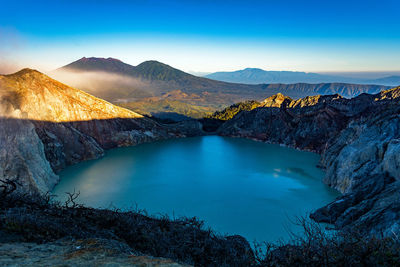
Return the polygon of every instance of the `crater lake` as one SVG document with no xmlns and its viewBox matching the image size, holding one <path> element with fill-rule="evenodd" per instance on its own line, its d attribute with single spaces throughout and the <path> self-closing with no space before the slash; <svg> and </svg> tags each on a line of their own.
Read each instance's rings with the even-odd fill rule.
<svg viewBox="0 0 400 267">
<path fill-rule="evenodd" d="M 298 216 L 308 217 L 310 212 L 334 200 L 340 194 L 321 182 L 325 172 L 317 167 L 319 155 L 314 153 L 301 151 L 281 146 L 237 138 L 228 138 L 216 136 L 206 136 L 190 138 L 176 139 L 144 144 L 133 147 L 119 148 L 110 150 L 100 159 L 84 162 L 68 167 L 60 173 L 60 182 L 52 191 L 61 202 L 67 198 L 65 192 L 80 191 L 78 202 L 87 206 L 108 208 L 113 207 L 124 209 L 143 209 L 151 216 L 190 217 L 195 216 L 205 222 L 205 226 L 211 228 L 221 234 L 233 235 L 238 234 L 243 236 L 249 241 L 271 241 L 286 240 L 289 236 L 289 232 L 300 233 L 301 228 L 293 224 Z"/>
</svg>

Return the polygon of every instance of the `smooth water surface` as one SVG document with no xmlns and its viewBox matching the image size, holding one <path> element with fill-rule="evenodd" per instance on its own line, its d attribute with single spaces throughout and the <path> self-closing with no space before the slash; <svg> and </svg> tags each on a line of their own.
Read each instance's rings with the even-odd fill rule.
<svg viewBox="0 0 400 267">
<path fill-rule="evenodd" d="M 239 234 L 251 241 L 273 241 L 288 237 L 288 230 L 299 231 L 291 222 L 298 216 L 304 216 L 334 199 L 339 194 L 322 183 L 323 171 L 317 168 L 319 158 L 317 154 L 299 151 L 277 145 L 273 145 L 242 139 L 227 138 L 215 136 L 200 137 L 170 140 L 111 150 L 102 159 L 85 162 L 69 167 L 60 174 L 61 180 L 53 192 L 61 199 L 65 199 L 65 192 L 80 191 L 80 202 L 93 207 L 113 207 L 126 208 L 137 206 L 152 215 L 167 214 L 177 217 L 182 216 L 195 216 L 205 221 L 207 225 L 222 234 Z"/>
</svg>

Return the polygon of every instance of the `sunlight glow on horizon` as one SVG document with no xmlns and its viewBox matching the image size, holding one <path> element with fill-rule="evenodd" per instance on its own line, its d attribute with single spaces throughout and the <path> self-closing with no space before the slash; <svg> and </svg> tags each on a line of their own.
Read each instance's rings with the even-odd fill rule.
<svg viewBox="0 0 400 267">
<path fill-rule="evenodd" d="M 113 57 L 132 65 L 137 65 L 146 60 L 156 60 L 185 71 L 200 72 L 232 71 L 247 68 L 260 68 L 264 70 L 318 72 L 357 72 L 400 71 L 400 41 L 399 22 L 391 15 L 400 4 L 393 0 L 373 1 L 327 1 L 323 3 L 311 0 L 301 4 L 295 1 L 287 0 L 283 3 L 256 0 L 251 3 L 240 1 L 234 1 L 229 5 L 221 1 L 172 1 L 168 4 L 155 0 L 129 2 L 121 1 L 112 2 L 108 1 L 97 2 L 91 1 L 59 1 L 54 7 L 47 1 L 40 1 L 34 5 L 28 2 L 25 6 L 7 3 L 0 13 L 0 63 L 14 69 L 28 67 L 48 72 L 84 57 Z M 10 13 L 17 7 L 21 9 L 17 14 Z M 133 17 L 128 10 L 137 11 Z M 382 17 L 388 18 L 382 22 Z"/>
<path fill-rule="evenodd" d="M 207 72 L 224 71 L 232 71 L 252 67 L 267 70 L 280 70 L 314 72 L 395 71 L 399 71 L 400 53 L 396 53 L 398 48 L 393 45 L 380 44 L 380 49 L 376 49 L 377 45 L 360 47 L 339 42 L 334 45 L 330 43 L 314 44 L 308 40 L 299 40 L 295 45 L 281 40 L 257 41 L 241 40 L 227 43 L 223 40 L 207 40 L 203 38 L 196 39 L 192 38 L 188 39 L 175 37 L 132 37 L 128 38 L 100 36 L 74 38 L 69 42 L 65 43 L 61 41 L 32 39 L 22 46 L 15 57 L 20 62 L 26 62 L 28 66 L 44 71 L 50 71 L 84 57 L 110 57 L 119 59 L 124 62 L 133 65 L 137 65 L 147 60 L 156 60 L 185 71 Z M 390 49 L 392 54 L 387 55 Z M 111 39 L 112 43 L 106 42 Z M 343 49 L 347 46 L 347 50 Z"/>
</svg>

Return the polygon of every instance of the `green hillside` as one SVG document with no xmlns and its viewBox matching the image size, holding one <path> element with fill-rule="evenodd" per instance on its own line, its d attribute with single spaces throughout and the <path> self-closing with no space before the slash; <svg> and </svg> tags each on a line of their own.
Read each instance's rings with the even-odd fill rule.
<svg viewBox="0 0 400 267">
<path fill-rule="evenodd" d="M 226 108 L 221 111 L 217 111 L 207 117 L 206 118 L 226 121 L 231 119 L 237 114 L 242 111 L 249 111 L 254 109 L 260 106 L 261 104 L 260 102 L 256 101 L 245 101 L 230 106 Z"/>
<path fill-rule="evenodd" d="M 164 117 L 169 114 L 164 113 L 179 114 L 187 117 L 199 119 L 210 115 L 216 110 L 214 108 L 201 106 L 193 105 L 178 101 L 172 100 L 143 100 L 145 101 L 140 101 L 118 104 L 123 107 L 139 113 L 141 114 L 154 116 L 156 117 L 162 115 Z"/>
</svg>

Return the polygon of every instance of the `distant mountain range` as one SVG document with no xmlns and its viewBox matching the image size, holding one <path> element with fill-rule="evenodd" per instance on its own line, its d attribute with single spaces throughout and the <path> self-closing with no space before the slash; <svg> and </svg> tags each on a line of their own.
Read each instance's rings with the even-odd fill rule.
<svg viewBox="0 0 400 267">
<path fill-rule="evenodd" d="M 371 83 L 386 85 L 393 86 L 399 86 L 400 84 L 400 76 L 388 76 L 386 77 L 373 80 L 370 80 Z"/>
<path fill-rule="evenodd" d="M 49 74 L 58 80 L 114 103 L 124 103 L 136 101 L 163 101 L 167 100 L 178 101 L 193 105 L 218 108 L 249 99 L 260 100 L 280 92 L 295 99 L 310 95 L 338 93 L 346 97 L 351 97 L 363 93 L 375 93 L 390 88 L 386 86 L 337 83 L 331 83 L 309 84 L 305 83 L 285 84 L 251 84 L 224 82 L 192 75 L 157 61 L 147 61 L 135 66 L 130 65 L 113 58 L 88 58 L 84 57 Z"/>
<path fill-rule="evenodd" d="M 281 83 L 285 84 L 298 83 L 345 83 L 368 84 L 374 84 L 390 86 L 396 86 L 400 85 L 400 76 L 390 76 L 377 79 L 366 79 L 329 75 L 314 73 L 287 71 L 267 71 L 257 68 L 245 68 L 247 69 L 229 72 L 217 72 L 206 75 L 204 77 L 211 79 L 228 82 L 252 84 L 273 83 Z"/>
</svg>

